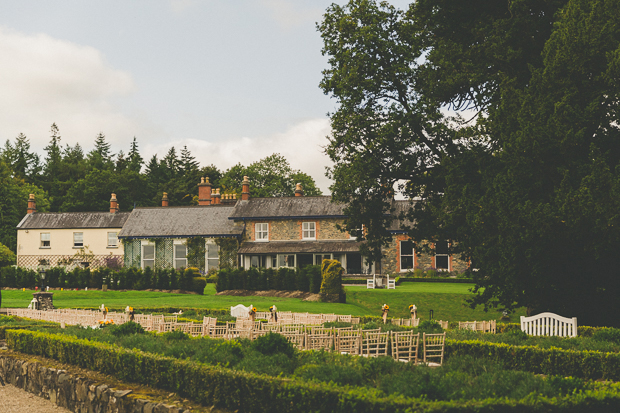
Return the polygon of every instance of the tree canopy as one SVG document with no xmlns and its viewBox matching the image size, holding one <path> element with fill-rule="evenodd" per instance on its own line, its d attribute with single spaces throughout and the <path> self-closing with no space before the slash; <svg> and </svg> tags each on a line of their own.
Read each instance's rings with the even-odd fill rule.
<svg viewBox="0 0 620 413">
<path fill-rule="evenodd" d="M 617 210 L 620 205 L 620 143 L 618 126 L 620 82 L 620 4 L 611 0 L 519 0 L 508 2 L 442 0 L 418 0 L 403 12 L 382 1 L 354 0 L 344 6 L 330 5 L 319 28 L 324 41 L 323 53 L 330 57 L 320 87 L 338 100 L 338 109 L 330 115 L 333 132 L 327 150 L 335 165 L 330 173 L 335 182 L 331 190 L 338 201 L 349 202 L 350 230 L 367 224 L 367 247 L 376 259 L 388 237 L 390 197 L 394 187 L 413 201 L 406 216 L 414 224 L 408 229 L 418 252 L 425 248 L 423 240 L 452 239 L 451 251 L 472 263 L 476 295 L 471 304 L 512 309 L 525 305 L 530 312 L 554 311 L 567 316 L 579 316 L 582 324 L 619 324 L 611 315 L 619 310 L 620 279 L 618 275 L 620 236 Z M 593 307 L 592 303 L 604 303 L 605 311 Z"/>
</svg>

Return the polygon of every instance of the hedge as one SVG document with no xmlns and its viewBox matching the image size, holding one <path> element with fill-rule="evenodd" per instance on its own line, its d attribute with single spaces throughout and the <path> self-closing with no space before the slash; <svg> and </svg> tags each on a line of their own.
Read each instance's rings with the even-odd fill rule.
<svg viewBox="0 0 620 413">
<path fill-rule="evenodd" d="M 498 359 L 505 363 L 506 368 L 541 374 L 579 377 L 586 379 L 602 379 L 620 381 L 620 354 L 595 351 L 584 351 L 568 350 L 557 348 L 541 348 L 534 346 L 517 346 L 500 343 L 492 343 L 472 340 L 464 341 L 446 340 L 445 352 L 447 357 L 453 354 L 465 354 L 477 357 L 490 357 Z"/>
<path fill-rule="evenodd" d="M 112 375 L 121 380 L 131 381 L 174 392 L 207 406 L 247 412 L 293 412 L 297 413 L 318 411 L 341 412 L 468 412 L 475 413 L 504 411 L 525 412 L 580 412 L 586 410 L 601 412 L 617 412 L 620 408 L 620 384 L 596 385 L 595 390 L 590 390 L 574 395 L 550 399 L 538 396 L 529 396 L 522 400 L 490 399 L 471 401 L 432 402 L 395 396 L 386 397 L 377 390 L 365 388 L 337 387 L 330 383 L 313 383 L 241 372 L 114 346 L 110 344 L 77 339 L 73 337 L 10 329 L 7 333 L 7 342 L 10 348 L 24 353 L 48 357 L 66 363 Z"/>
<path fill-rule="evenodd" d="M 241 268 L 220 270 L 217 275 L 216 288 L 217 292 L 228 290 L 236 290 L 240 289 L 257 291 L 260 290 L 278 290 L 299 291 L 315 293 L 319 293 L 321 285 L 322 279 L 320 266 L 311 265 L 301 268 L 277 268 L 279 269 L 251 268 L 246 270 Z"/>
<path fill-rule="evenodd" d="M 144 270 L 133 267 L 124 267 L 117 270 L 105 267 L 97 268 L 93 270 L 89 268 L 78 268 L 68 271 L 63 267 L 54 267 L 46 270 L 46 285 L 52 288 L 101 288 L 102 284 L 107 284 L 109 289 L 115 290 L 122 289 L 141 290 L 154 288 L 165 290 L 178 289 L 197 292 L 199 294 L 203 294 L 207 279 L 203 277 L 196 277 L 196 272 L 191 269 L 158 269 L 152 270 L 149 266 Z M 25 288 L 32 289 L 40 284 L 40 276 L 36 271 L 19 267 L 2 267 L 0 271 L 0 286 L 12 288 Z"/>
</svg>

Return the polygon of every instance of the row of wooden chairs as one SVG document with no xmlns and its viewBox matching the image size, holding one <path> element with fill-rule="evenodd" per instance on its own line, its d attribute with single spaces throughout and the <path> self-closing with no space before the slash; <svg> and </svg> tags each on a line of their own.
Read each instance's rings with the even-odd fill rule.
<svg viewBox="0 0 620 413">
<path fill-rule="evenodd" d="M 473 321 L 459 322 L 459 329 L 467 329 L 487 333 L 496 333 L 496 323 L 495 319 L 490 321 Z"/>
<path fill-rule="evenodd" d="M 349 322 L 353 324 L 359 324 L 361 318 L 348 315 L 326 314 L 298 313 L 294 313 L 290 311 L 279 311 L 277 314 L 279 324 L 322 324 L 326 322 Z M 255 319 L 271 320 L 271 312 L 256 312 Z M 237 320 L 249 319 L 249 315 L 248 317 L 237 317 Z"/>
</svg>

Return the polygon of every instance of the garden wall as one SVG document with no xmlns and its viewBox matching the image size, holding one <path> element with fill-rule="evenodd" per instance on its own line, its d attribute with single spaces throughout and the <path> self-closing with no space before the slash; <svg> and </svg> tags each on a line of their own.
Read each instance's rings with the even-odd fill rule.
<svg viewBox="0 0 620 413">
<path fill-rule="evenodd" d="M 149 413 L 153 412 L 170 413 L 180 413 L 185 411 L 178 407 L 161 403 L 155 403 L 147 400 L 128 397 L 132 390 L 115 390 L 89 379 L 72 375 L 63 370 L 48 368 L 38 363 L 31 363 L 9 355 L 0 355 L 0 373 L 7 382 L 37 396 L 48 399 L 58 406 L 66 408 L 74 412 L 107 412 L 130 413 Z"/>
</svg>

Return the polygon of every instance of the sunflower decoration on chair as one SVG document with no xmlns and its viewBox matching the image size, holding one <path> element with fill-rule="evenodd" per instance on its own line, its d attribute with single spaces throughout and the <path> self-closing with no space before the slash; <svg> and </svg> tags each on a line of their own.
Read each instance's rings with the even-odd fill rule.
<svg viewBox="0 0 620 413">
<path fill-rule="evenodd" d="M 277 307 L 274 305 L 273 305 L 269 307 L 269 310 L 271 314 L 271 322 L 277 323 Z"/>
<path fill-rule="evenodd" d="M 256 307 L 251 306 L 249 313 L 249 318 L 253 321 L 255 321 L 256 314 L 257 310 Z"/>
<path fill-rule="evenodd" d="M 389 310 L 389 305 L 385 304 L 384 303 L 381 309 L 382 309 L 382 316 L 384 324 L 388 323 L 387 322 L 387 317 Z"/>
<path fill-rule="evenodd" d="M 127 306 L 125 309 L 125 313 L 126 313 L 128 317 L 128 321 L 134 321 L 135 317 L 135 312 L 133 308 L 134 307 Z"/>
</svg>

